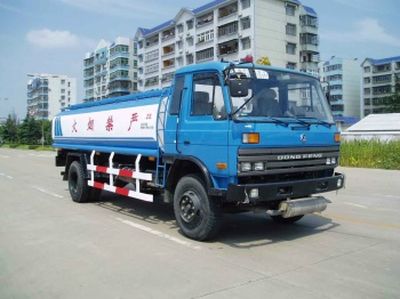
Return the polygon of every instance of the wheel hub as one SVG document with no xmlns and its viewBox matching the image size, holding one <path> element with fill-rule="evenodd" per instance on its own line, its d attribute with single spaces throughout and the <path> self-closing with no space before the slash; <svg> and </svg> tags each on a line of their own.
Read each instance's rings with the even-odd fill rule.
<svg viewBox="0 0 400 299">
<path fill-rule="evenodd" d="M 199 211 L 200 203 L 199 197 L 192 191 L 188 191 L 183 194 L 183 195 L 180 201 L 180 211 L 181 217 L 184 221 L 188 223 L 193 221 Z"/>
</svg>

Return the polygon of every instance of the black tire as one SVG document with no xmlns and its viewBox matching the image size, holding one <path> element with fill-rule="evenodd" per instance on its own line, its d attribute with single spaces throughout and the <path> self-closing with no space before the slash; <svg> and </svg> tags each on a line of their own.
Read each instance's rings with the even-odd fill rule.
<svg viewBox="0 0 400 299">
<path fill-rule="evenodd" d="M 304 215 L 301 215 L 289 218 L 285 218 L 279 215 L 275 216 L 271 216 L 272 220 L 276 223 L 283 224 L 292 224 L 298 221 L 304 217 Z"/>
<path fill-rule="evenodd" d="M 176 187 L 173 201 L 175 217 L 178 225 L 184 235 L 192 239 L 203 241 L 213 238 L 218 232 L 221 222 L 221 207 L 218 201 L 213 199 L 208 196 L 202 180 L 196 175 L 189 175 L 180 179 Z"/>
<path fill-rule="evenodd" d="M 78 161 L 75 161 L 70 164 L 68 175 L 68 185 L 70 194 L 73 201 L 79 203 L 83 203 L 88 202 L 90 198 L 91 188 L 87 185 L 87 181 L 85 175 L 84 170 L 82 166 Z"/>
</svg>

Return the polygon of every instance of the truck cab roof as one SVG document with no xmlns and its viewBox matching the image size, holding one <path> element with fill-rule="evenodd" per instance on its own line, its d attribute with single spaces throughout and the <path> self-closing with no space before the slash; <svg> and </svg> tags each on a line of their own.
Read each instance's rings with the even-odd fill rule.
<svg viewBox="0 0 400 299">
<path fill-rule="evenodd" d="M 303 75 L 314 78 L 316 77 L 311 74 L 294 70 L 278 67 L 264 65 L 249 63 L 237 63 L 225 61 L 215 62 L 210 62 L 185 66 L 176 71 L 176 74 L 184 74 L 197 72 L 202 71 L 215 71 L 222 72 L 226 69 L 233 64 L 237 67 L 250 67 L 248 68 L 254 67 L 263 69 L 267 70 L 278 71 L 282 71 L 296 74 Z"/>
</svg>

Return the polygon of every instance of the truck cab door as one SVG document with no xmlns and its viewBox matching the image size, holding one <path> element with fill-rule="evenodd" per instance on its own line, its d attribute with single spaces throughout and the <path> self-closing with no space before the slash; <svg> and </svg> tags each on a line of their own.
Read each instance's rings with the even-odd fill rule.
<svg viewBox="0 0 400 299">
<path fill-rule="evenodd" d="M 223 81 L 217 72 L 202 72 L 191 75 L 186 82 L 184 96 L 181 107 L 180 118 L 177 128 L 177 148 L 180 155 L 194 157 L 203 163 L 214 177 L 225 177 L 228 173 L 227 169 L 218 169 L 217 163 L 224 163 L 228 164 L 228 137 L 229 121 L 227 115 L 227 99 L 224 95 Z"/>
</svg>

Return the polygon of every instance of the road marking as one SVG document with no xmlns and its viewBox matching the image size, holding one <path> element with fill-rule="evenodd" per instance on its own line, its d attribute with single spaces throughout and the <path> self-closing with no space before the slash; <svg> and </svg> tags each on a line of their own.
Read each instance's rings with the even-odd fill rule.
<svg viewBox="0 0 400 299">
<path fill-rule="evenodd" d="M 351 206 L 360 208 L 364 209 L 368 209 L 368 207 L 364 205 L 359 204 L 351 202 L 343 202 L 343 204 Z"/>
<path fill-rule="evenodd" d="M 36 186 L 32 186 L 32 188 L 34 188 L 36 190 L 48 195 L 58 198 L 63 198 L 63 196 L 52 192 L 40 187 Z"/>
<path fill-rule="evenodd" d="M 123 223 L 133 227 L 137 229 L 141 230 L 154 235 L 174 242 L 192 249 L 199 250 L 201 249 L 201 247 L 193 244 L 191 242 L 183 240 L 180 239 L 162 232 L 158 231 L 146 226 L 127 220 L 120 218 L 114 218 L 117 220 Z"/>
<path fill-rule="evenodd" d="M 0 173 L 0 176 L 6 177 L 6 178 L 11 180 L 14 178 L 11 176 L 7 175 L 3 173 Z"/>
</svg>

